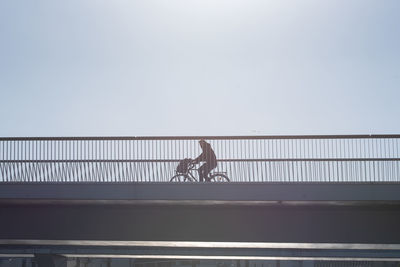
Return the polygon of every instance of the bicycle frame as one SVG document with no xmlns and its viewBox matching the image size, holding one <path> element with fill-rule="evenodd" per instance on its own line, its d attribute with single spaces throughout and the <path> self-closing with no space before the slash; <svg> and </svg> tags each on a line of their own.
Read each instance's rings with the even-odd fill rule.
<svg viewBox="0 0 400 267">
<path fill-rule="evenodd" d="M 176 172 L 175 171 L 176 175 L 181 175 L 189 177 L 189 178 L 195 182 L 198 182 L 198 178 L 197 180 L 195 176 L 192 172 L 193 171 L 198 171 L 198 168 L 195 168 L 195 164 L 190 163 L 188 169 L 186 173 L 180 173 Z"/>
<path fill-rule="evenodd" d="M 194 167 L 196 165 L 191 163 L 188 167 L 188 168 L 187 172 L 183 173 L 178 173 L 180 172 L 175 171 L 175 176 L 182 176 L 186 179 L 193 182 L 197 182 L 199 181 L 194 174 L 193 171 L 198 171 L 199 169 Z M 209 173 L 208 174 L 206 178 L 205 176 L 206 181 L 211 181 L 212 178 L 218 176 L 218 175 L 225 176 L 228 180 L 229 182 L 229 178 L 227 176 L 227 172 L 211 172 Z"/>
</svg>

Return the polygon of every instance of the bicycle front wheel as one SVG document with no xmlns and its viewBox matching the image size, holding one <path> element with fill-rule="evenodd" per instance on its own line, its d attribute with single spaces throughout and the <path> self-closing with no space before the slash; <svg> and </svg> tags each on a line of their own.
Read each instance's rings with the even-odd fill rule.
<svg viewBox="0 0 400 267">
<path fill-rule="evenodd" d="M 186 176 L 182 174 L 178 174 L 174 176 L 170 179 L 170 182 L 183 182 L 187 181 Z"/>
<path fill-rule="evenodd" d="M 171 182 L 191 182 L 192 180 L 188 175 L 182 174 L 177 174 L 171 178 L 170 181 Z"/>
<path fill-rule="evenodd" d="M 213 182 L 230 182 L 230 180 L 227 175 L 220 173 L 215 173 L 211 175 L 210 176 L 210 181 Z"/>
</svg>

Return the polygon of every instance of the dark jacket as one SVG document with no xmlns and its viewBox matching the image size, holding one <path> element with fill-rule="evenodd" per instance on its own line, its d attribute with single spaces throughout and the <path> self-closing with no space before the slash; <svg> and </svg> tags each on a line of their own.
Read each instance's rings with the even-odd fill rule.
<svg viewBox="0 0 400 267">
<path fill-rule="evenodd" d="M 206 142 L 205 142 L 201 144 L 202 152 L 194 161 L 195 164 L 200 162 L 204 161 L 209 164 L 213 166 L 216 166 L 217 163 L 216 156 L 210 144 Z"/>
</svg>

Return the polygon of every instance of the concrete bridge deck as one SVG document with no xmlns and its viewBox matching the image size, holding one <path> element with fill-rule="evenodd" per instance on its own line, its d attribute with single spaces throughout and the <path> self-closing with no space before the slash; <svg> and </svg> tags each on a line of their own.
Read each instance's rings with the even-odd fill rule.
<svg viewBox="0 0 400 267">
<path fill-rule="evenodd" d="M 398 228 L 400 220 L 400 184 L 312 184 L 226 183 L 189 183 L 177 184 L 173 183 L 89 184 L 15 184 L 1 184 L 0 191 L 0 239 L 75 240 L 183 241 L 260 242 L 292 242 L 400 244 L 400 232 Z"/>
<path fill-rule="evenodd" d="M 70 256 L 101 257 L 106 255 L 116 257 L 202 258 L 283 259 L 359 259 L 400 260 L 400 184 L 392 183 L 377 184 L 333 183 L 168 183 L 65 183 L 10 183 L 3 183 L 0 187 L 0 255 L 31 255 L 42 252 Z"/>
</svg>

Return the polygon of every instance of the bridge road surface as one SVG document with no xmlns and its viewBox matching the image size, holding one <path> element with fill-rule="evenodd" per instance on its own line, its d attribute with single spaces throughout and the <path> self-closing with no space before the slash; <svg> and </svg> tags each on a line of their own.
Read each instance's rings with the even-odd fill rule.
<svg viewBox="0 0 400 267">
<path fill-rule="evenodd" d="M 297 243 L 346 243 L 369 244 L 400 244 L 400 184 L 392 183 L 377 184 L 373 183 L 191 183 L 21 183 L 1 183 L 0 188 L 0 240 L 47 240 L 150 241 L 195 241 L 218 242 L 274 242 Z"/>
</svg>

